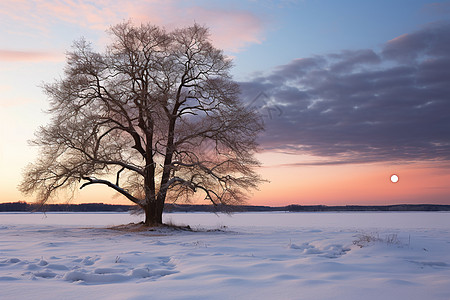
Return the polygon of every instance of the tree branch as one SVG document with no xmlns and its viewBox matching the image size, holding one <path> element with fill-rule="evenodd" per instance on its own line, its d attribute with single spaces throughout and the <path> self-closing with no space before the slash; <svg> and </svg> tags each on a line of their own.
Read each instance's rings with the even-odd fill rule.
<svg viewBox="0 0 450 300">
<path fill-rule="evenodd" d="M 80 188 L 81 189 L 82 189 L 87 186 L 93 184 L 102 184 L 106 185 L 110 187 L 118 192 L 123 195 L 131 201 L 141 206 L 142 205 L 142 201 L 129 193 L 125 190 L 121 188 L 117 185 L 110 182 L 106 180 L 98 179 L 92 177 L 83 176 L 82 178 L 83 180 L 87 180 L 88 182 L 83 184 Z"/>
<path fill-rule="evenodd" d="M 125 168 L 123 167 L 117 172 L 116 181 L 116 185 L 119 186 L 119 180 L 120 174 L 123 170 L 124 171 Z"/>
</svg>

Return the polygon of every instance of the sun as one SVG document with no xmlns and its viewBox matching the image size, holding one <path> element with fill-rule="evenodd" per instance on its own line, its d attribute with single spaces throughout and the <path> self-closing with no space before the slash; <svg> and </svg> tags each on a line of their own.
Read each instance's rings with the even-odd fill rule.
<svg viewBox="0 0 450 300">
<path fill-rule="evenodd" d="M 392 183 L 397 183 L 399 180 L 399 176 L 395 174 L 391 175 L 390 179 Z"/>
</svg>

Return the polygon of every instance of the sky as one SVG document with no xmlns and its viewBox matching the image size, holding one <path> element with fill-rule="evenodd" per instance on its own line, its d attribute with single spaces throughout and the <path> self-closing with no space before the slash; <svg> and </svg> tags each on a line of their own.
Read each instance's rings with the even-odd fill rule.
<svg viewBox="0 0 450 300">
<path fill-rule="evenodd" d="M 97 1 L 75 0 L 1 0 L 0 8 L 0 202 L 34 201 L 21 195 L 17 188 L 27 165 L 37 158 L 37 150 L 27 144 L 37 129 L 49 121 L 47 98 L 41 87 L 63 75 L 65 53 L 76 39 L 85 36 L 99 51 L 106 46 L 108 39 L 106 30 L 112 25 L 128 19 L 136 23 L 149 22 L 171 29 L 196 23 L 210 27 L 212 42 L 234 60 L 233 77 L 241 86 L 243 101 L 260 112 L 267 130 L 260 138 L 261 151 L 257 156 L 264 165 L 257 171 L 268 181 L 252 194 L 249 203 L 257 205 L 319 204 L 328 205 L 384 205 L 406 203 L 450 204 L 450 1 L 439 2 L 411 0 L 403 1 L 311 0 L 169 1 L 151 0 Z M 77 193 L 74 202 L 129 203 L 120 198 L 112 198 L 106 187 L 98 186 Z M 397 184 L 389 181 L 392 174 L 400 176 Z"/>
</svg>

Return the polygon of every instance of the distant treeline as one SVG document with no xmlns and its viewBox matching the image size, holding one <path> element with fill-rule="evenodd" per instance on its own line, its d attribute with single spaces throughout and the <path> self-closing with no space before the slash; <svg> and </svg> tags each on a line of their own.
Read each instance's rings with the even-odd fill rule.
<svg viewBox="0 0 450 300">
<path fill-rule="evenodd" d="M 275 212 L 279 211 L 290 212 L 328 212 L 376 211 L 450 211 L 450 205 L 420 204 L 406 204 L 379 206 L 361 206 L 357 205 L 337 206 L 315 205 L 291 205 L 279 207 L 263 206 L 226 206 L 220 207 L 209 205 L 175 205 L 169 204 L 164 207 L 166 212 L 223 212 Z"/>
<path fill-rule="evenodd" d="M 222 206 L 178 204 L 165 204 L 165 212 L 275 212 L 279 211 L 298 212 L 336 212 L 369 211 L 450 211 L 450 205 L 420 204 L 408 204 L 377 206 L 361 206 L 357 205 L 337 206 L 313 205 L 303 206 L 305 205 L 291 205 L 279 207 L 261 206 Z M 58 212 L 118 212 L 137 211 L 136 206 L 130 205 L 116 205 L 99 203 L 77 204 L 48 204 L 42 207 L 35 204 L 29 204 L 25 202 L 16 202 L 12 203 L 0 203 L 0 212 L 30 212 L 35 211 Z"/>
<path fill-rule="evenodd" d="M 47 204 L 42 206 L 35 204 L 29 204 L 25 202 L 16 202 L 12 203 L 0 203 L 0 212 L 30 212 L 34 211 L 57 212 L 126 212 L 130 210 L 133 206 L 129 205 L 114 205 L 99 203 L 77 204 Z"/>
</svg>

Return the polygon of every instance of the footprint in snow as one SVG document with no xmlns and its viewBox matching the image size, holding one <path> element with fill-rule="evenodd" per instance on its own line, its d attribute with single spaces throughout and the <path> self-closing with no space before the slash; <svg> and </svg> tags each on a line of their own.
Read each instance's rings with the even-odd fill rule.
<svg viewBox="0 0 450 300">
<path fill-rule="evenodd" d="M 6 274 L 10 276 L 0 276 L 0 281 L 25 280 L 23 279 L 36 280 L 60 280 L 91 285 L 94 284 L 104 284 L 128 281 L 156 280 L 162 277 L 176 273 L 176 264 L 172 257 L 168 256 L 157 257 L 158 261 L 153 264 L 133 265 L 122 263 L 120 267 L 116 264 L 110 267 L 103 260 L 102 267 L 94 267 L 101 258 L 99 255 L 93 257 L 89 256 L 81 257 L 52 258 L 58 260 L 58 264 L 46 260 L 42 258 L 38 258 L 32 261 L 21 260 L 17 258 L 13 258 L 5 259 L 0 261 L 0 267 L 4 266 L 8 267 L 9 271 L 16 271 L 16 274 Z M 63 264 L 64 260 L 68 264 Z"/>
</svg>

